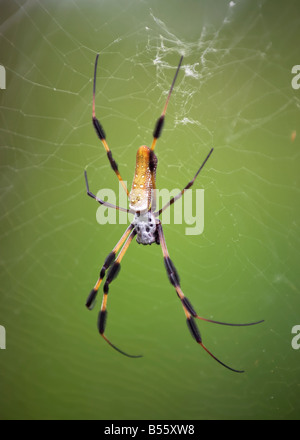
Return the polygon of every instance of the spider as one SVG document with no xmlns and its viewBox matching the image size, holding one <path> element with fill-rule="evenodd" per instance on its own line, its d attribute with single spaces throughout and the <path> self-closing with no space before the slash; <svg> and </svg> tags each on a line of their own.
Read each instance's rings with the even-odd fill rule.
<svg viewBox="0 0 300 440">
<path fill-rule="evenodd" d="M 190 182 L 176 196 L 171 198 L 162 208 L 156 211 L 156 200 L 155 196 L 156 182 L 157 158 L 154 152 L 156 143 L 162 132 L 167 108 L 171 94 L 183 60 L 182 55 L 175 74 L 161 115 L 157 120 L 154 130 L 151 148 L 144 145 L 137 149 L 135 173 L 130 193 L 120 174 L 117 164 L 113 158 L 112 153 L 106 141 L 106 136 L 102 126 L 96 116 L 95 108 L 96 77 L 99 54 L 97 54 L 94 69 L 93 94 L 92 121 L 97 134 L 105 149 L 111 166 L 123 187 L 129 199 L 129 209 L 123 208 L 104 201 L 100 199 L 90 191 L 88 181 L 87 172 L 84 171 L 87 195 L 96 200 L 100 205 L 134 214 L 133 220 L 111 252 L 107 256 L 101 269 L 98 280 L 88 296 L 86 303 L 87 308 L 91 310 L 94 306 L 97 293 L 108 270 L 104 286 L 102 303 L 98 318 L 98 329 L 100 334 L 108 344 L 123 355 L 134 358 L 143 357 L 139 355 L 132 355 L 125 352 L 112 343 L 105 334 L 107 311 L 107 301 L 110 285 L 120 272 L 120 264 L 130 244 L 135 236 L 138 244 L 149 245 L 153 243 L 161 245 L 166 271 L 170 282 L 174 288 L 181 302 L 186 317 L 186 321 L 191 334 L 198 344 L 214 359 L 220 364 L 228 369 L 240 373 L 244 371 L 232 368 L 221 361 L 209 351 L 203 343 L 200 333 L 195 321 L 197 319 L 223 325 L 238 326 L 245 326 L 254 325 L 264 321 L 260 321 L 243 324 L 234 324 L 211 320 L 199 316 L 181 289 L 180 280 L 178 273 L 169 255 L 161 222 L 158 218 L 164 210 L 169 207 L 182 196 L 187 189 L 191 188 L 213 151 L 213 147 Z"/>
</svg>

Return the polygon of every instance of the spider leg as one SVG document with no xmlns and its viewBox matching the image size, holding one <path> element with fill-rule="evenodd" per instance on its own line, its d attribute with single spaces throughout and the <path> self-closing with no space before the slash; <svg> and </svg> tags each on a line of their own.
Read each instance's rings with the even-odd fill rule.
<svg viewBox="0 0 300 440">
<path fill-rule="evenodd" d="M 126 185 L 121 176 L 119 172 L 117 163 L 115 161 L 112 156 L 112 153 L 106 141 L 106 136 L 103 128 L 99 120 L 97 119 L 95 111 L 95 103 L 96 81 L 96 76 L 99 54 L 97 54 L 95 62 L 94 74 L 93 91 L 93 102 L 92 119 L 95 130 L 105 149 L 111 166 L 118 178 L 128 196 L 129 196 L 129 192 Z"/>
<path fill-rule="evenodd" d="M 107 298 L 109 290 L 109 285 L 117 276 L 121 268 L 120 263 L 136 233 L 135 229 L 132 229 L 123 246 L 116 260 L 112 263 L 113 259 L 112 258 L 110 266 L 107 276 L 106 281 L 104 285 L 104 293 L 102 302 L 101 307 L 98 318 L 98 328 L 99 332 L 104 339 L 109 345 L 122 354 L 129 357 L 135 358 L 142 357 L 141 355 L 131 355 L 123 351 L 117 347 L 104 335 L 107 317 Z M 123 234 L 125 235 L 127 231 Z M 124 236 L 120 239 L 122 240 Z"/>
<path fill-rule="evenodd" d="M 125 212 L 130 213 L 135 213 L 132 210 L 114 205 L 108 202 L 106 202 L 100 199 L 89 190 L 89 187 L 87 174 L 86 169 L 84 172 L 85 178 L 87 195 L 94 199 L 100 204 L 104 206 L 108 207 Z"/>
<path fill-rule="evenodd" d="M 199 330 L 194 319 L 195 318 L 204 319 L 197 315 L 189 300 L 185 296 L 181 289 L 180 284 L 180 279 L 176 269 L 172 261 L 169 256 L 163 231 L 161 223 L 159 221 L 158 226 L 158 232 L 163 254 L 166 269 L 169 280 L 174 287 L 178 296 L 181 301 L 186 317 L 188 327 L 192 335 L 198 344 L 215 360 L 226 368 L 235 372 L 241 373 L 244 371 L 234 369 L 230 367 L 221 361 L 214 355 L 209 351 L 203 343 Z M 228 324 L 216 322 L 220 324 L 231 325 L 239 325 L 237 324 Z M 249 324 L 243 324 L 246 325 L 251 325 L 257 323 L 251 323 Z"/>
<path fill-rule="evenodd" d="M 154 152 L 155 147 L 157 140 L 161 135 L 164 123 L 165 116 L 168 104 L 175 84 L 175 82 L 179 72 L 183 58 L 181 55 L 179 63 L 177 68 L 169 91 L 166 102 L 161 115 L 156 122 L 155 127 L 153 133 L 153 139 L 150 151 L 149 161 L 149 165 L 151 176 L 152 191 L 149 191 L 148 200 L 148 212 L 150 213 L 151 210 L 155 211 L 156 201 L 155 182 L 156 176 L 157 158 Z M 152 206 L 152 201 L 153 203 L 153 209 Z"/>
<path fill-rule="evenodd" d="M 101 269 L 99 277 L 94 287 L 91 291 L 87 299 L 86 303 L 86 307 L 90 310 L 92 310 L 95 304 L 95 302 L 96 296 L 101 284 L 107 270 L 113 263 L 115 259 L 115 257 L 117 253 L 123 244 L 134 227 L 135 226 L 131 223 L 124 233 L 121 238 L 111 252 L 107 256 Z"/>
<path fill-rule="evenodd" d="M 200 172 L 202 170 L 213 151 L 213 148 L 212 148 L 202 164 L 193 178 L 183 189 L 183 190 L 174 197 L 173 197 L 158 211 L 153 214 L 156 216 L 156 217 L 160 215 L 164 210 L 170 206 L 176 201 L 183 196 L 184 192 L 188 189 L 191 188 Z"/>
<path fill-rule="evenodd" d="M 166 112 L 170 97 L 172 93 L 175 83 L 177 77 L 180 69 L 183 58 L 181 55 L 180 60 L 178 66 L 171 85 L 167 98 L 163 111 L 161 115 L 158 119 L 155 126 L 153 133 L 153 139 L 151 147 L 151 151 L 154 151 L 157 140 L 161 135 L 164 123 L 164 120 Z"/>
</svg>

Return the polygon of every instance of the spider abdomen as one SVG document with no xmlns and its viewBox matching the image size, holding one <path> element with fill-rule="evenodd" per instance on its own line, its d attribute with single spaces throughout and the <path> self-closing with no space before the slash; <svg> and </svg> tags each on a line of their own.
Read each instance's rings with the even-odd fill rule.
<svg viewBox="0 0 300 440">
<path fill-rule="evenodd" d="M 137 152 L 135 172 L 131 190 L 129 196 L 131 210 L 142 212 L 148 210 L 150 202 L 152 209 L 155 209 L 154 203 L 155 195 L 154 193 L 155 189 L 155 185 L 157 161 L 156 155 L 146 146 L 140 146 Z"/>
</svg>

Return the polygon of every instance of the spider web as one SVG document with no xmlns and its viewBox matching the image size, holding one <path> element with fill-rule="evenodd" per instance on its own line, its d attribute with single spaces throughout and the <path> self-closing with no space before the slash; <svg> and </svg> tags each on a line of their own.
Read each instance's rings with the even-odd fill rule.
<svg viewBox="0 0 300 440">
<path fill-rule="evenodd" d="M 291 348 L 291 328 L 299 323 L 299 207 L 299 92 L 291 87 L 291 66 L 298 64 L 299 18 L 297 1 L 230 1 L 168 2 L 148 1 L 67 1 L 3 1 L 0 29 L 1 63 L 6 68 L 7 86 L 1 93 L 0 151 L 1 155 L 1 281 L 0 324 L 6 327 L 7 349 L 0 352 L 1 408 L 2 418 L 66 417 L 171 419 L 228 418 L 294 418 L 299 413 L 299 353 Z M 157 144 L 159 188 L 181 189 L 189 182 L 212 146 L 215 151 L 195 184 L 205 190 L 204 229 L 202 236 L 185 236 L 185 226 L 172 223 L 164 228 L 169 251 L 181 276 L 183 290 L 202 316 L 232 322 L 246 322 L 266 318 L 265 325 L 244 330 L 201 325 L 205 343 L 217 356 L 232 366 L 243 365 L 249 374 L 243 377 L 229 376 L 190 340 L 179 303 L 167 279 L 159 247 L 132 244 L 110 296 L 108 333 L 113 341 L 132 352 L 144 351 L 146 363 L 132 365 L 109 350 L 96 331 L 97 312 L 87 313 L 83 304 L 104 260 L 122 234 L 125 225 L 99 225 L 96 220 L 98 205 L 85 195 L 83 170 L 87 168 L 91 189 L 112 188 L 118 193 L 118 183 L 91 125 L 93 67 L 96 53 L 100 53 L 97 81 L 96 110 L 123 178 L 131 185 L 137 146 L 151 143 L 154 124 L 162 109 L 181 54 L 185 56 L 168 109 L 163 133 Z"/>
</svg>

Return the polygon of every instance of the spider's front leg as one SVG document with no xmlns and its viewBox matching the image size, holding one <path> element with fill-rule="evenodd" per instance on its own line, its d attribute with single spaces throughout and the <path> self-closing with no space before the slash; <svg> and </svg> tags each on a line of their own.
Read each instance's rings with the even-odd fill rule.
<svg viewBox="0 0 300 440">
<path fill-rule="evenodd" d="M 97 293 L 103 280 L 105 276 L 106 271 L 111 267 L 115 260 L 116 255 L 117 253 L 128 237 L 131 231 L 133 230 L 134 226 L 135 225 L 131 224 L 129 226 L 124 233 L 121 238 L 113 249 L 108 255 L 105 260 L 103 265 L 100 271 L 99 277 L 94 287 L 91 291 L 87 299 L 86 304 L 87 308 L 91 310 L 94 306 Z"/>
<path fill-rule="evenodd" d="M 199 345 L 203 347 L 205 351 L 219 363 L 228 369 L 240 373 L 244 371 L 234 369 L 228 366 L 221 361 L 212 354 L 206 347 L 203 343 L 199 330 L 194 319 L 195 318 L 203 319 L 197 315 L 197 314 L 190 302 L 184 294 L 181 289 L 180 284 L 180 279 L 177 271 L 172 261 L 169 256 L 163 231 L 160 221 L 157 226 L 159 238 L 163 253 L 164 261 L 167 273 L 169 280 L 174 287 L 179 298 L 180 298 L 186 317 L 188 327 L 193 337 Z"/>
<path fill-rule="evenodd" d="M 98 318 L 98 328 L 101 335 L 109 345 L 122 354 L 129 357 L 135 358 L 142 357 L 141 355 L 131 355 L 123 351 L 110 342 L 110 341 L 104 334 L 105 330 L 107 315 L 107 299 L 109 290 L 109 286 L 112 281 L 116 278 L 119 272 L 121 267 L 120 265 L 121 261 L 129 246 L 136 233 L 135 229 L 133 229 L 128 237 L 119 254 L 117 258 L 111 266 L 108 272 L 105 284 L 103 289 L 104 293 L 100 312 Z"/>
<path fill-rule="evenodd" d="M 95 286 L 92 290 L 87 300 L 86 306 L 91 309 L 94 303 L 97 292 L 108 268 L 108 272 L 104 286 L 104 292 L 100 311 L 98 317 L 98 329 L 100 334 L 109 345 L 122 354 L 129 357 L 136 358 L 141 357 L 141 355 L 131 355 L 123 351 L 114 345 L 104 334 L 106 325 L 107 315 L 107 301 L 110 283 L 116 278 L 120 270 L 120 263 L 136 233 L 133 223 L 127 229 L 116 246 L 106 259 L 104 264 L 100 272 L 99 278 Z M 124 242 L 125 242 L 117 258 L 115 259 L 116 254 Z"/>
</svg>

